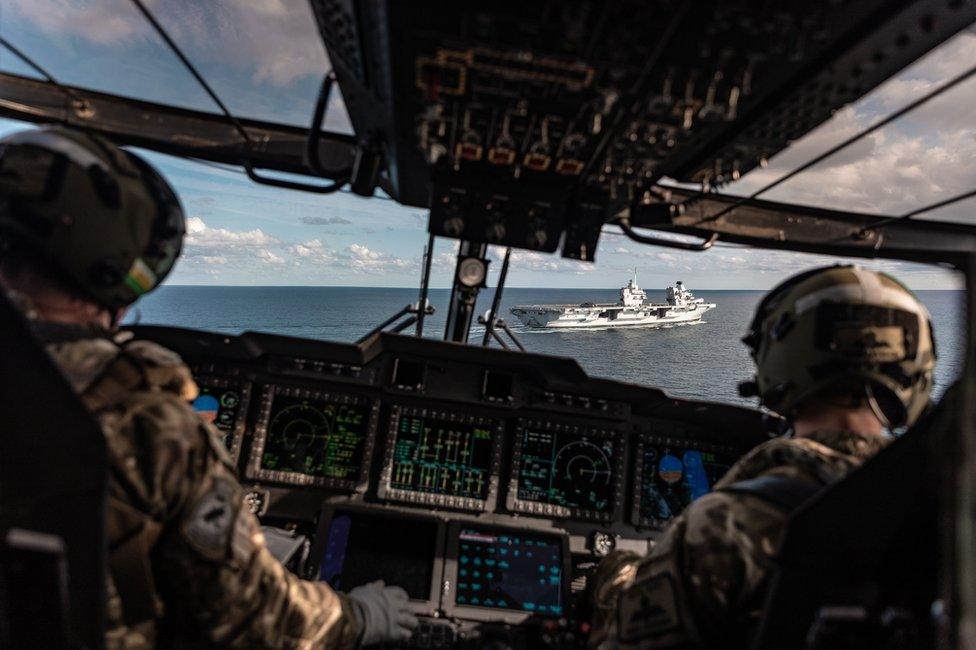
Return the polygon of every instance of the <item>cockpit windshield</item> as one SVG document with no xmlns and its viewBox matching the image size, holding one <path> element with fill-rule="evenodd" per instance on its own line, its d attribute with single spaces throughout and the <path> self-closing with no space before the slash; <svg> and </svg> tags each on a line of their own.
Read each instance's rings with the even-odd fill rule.
<svg viewBox="0 0 976 650">
<path fill-rule="evenodd" d="M 308 2 L 245 2 L 222 0 L 201 5 L 172 0 L 151 3 L 151 10 L 234 113 L 241 117 L 308 128 L 320 84 L 330 65 Z M 63 84 L 181 108 L 217 113 L 215 106 L 130 0 L 94 0 L 82 3 L 58 2 L 51 0 L 1 0 L 0 35 L 29 55 Z M 353 133 L 338 89 L 333 94 L 323 127 L 328 132 Z M 0 71 L 36 77 L 36 73 L 7 51 L 0 54 Z"/>
<path fill-rule="evenodd" d="M 235 167 L 190 161 L 143 151 L 173 181 L 189 216 L 185 252 L 167 285 L 141 302 L 128 322 L 174 324 L 227 333 L 256 330 L 335 341 L 354 341 L 404 306 L 417 301 L 427 234 L 427 211 L 398 204 L 382 193 L 367 201 L 346 191 L 324 196 L 276 190 L 252 183 Z M 575 358 L 591 375 L 662 387 L 673 395 L 742 403 L 735 386 L 752 362 L 739 340 L 762 292 L 799 269 L 854 260 L 720 244 L 706 254 L 637 245 L 606 227 L 593 264 L 526 250 L 514 250 L 500 313 L 530 351 Z M 902 214 L 976 186 L 976 130 L 968 111 L 976 96 L 976 78 L 959 78 L 970 67 L 976 32 L 971 26 L 950 39 L 740 179 L 721 187 L 723 194 L 749 196 L 822 151 L 826 151 L 941 85 L 959 82 L 928 104 L 762 194 L 762 198 L 867 213 Z M 154 14 L 236 116 L 307 127 L 320 83 L 331 66 L 308 3 L 209 2 L 207 10 L 172 0 L 152 3 Z M 76 9 L 48 1 L 2 0 L 1 35 L 35 58 L 62 83 L 217 115 L 217 108 L 129 0 L 98 0 Z M 905 262 L 861 262 L 890 272 L 916 290 L 931 312 L 940 354 L 936 393 L 958 375 L 963 340 L 961 279 L 941 268 Z M 425 336 L 442 338 L 458 242 L 438 238 L 432 259 L 430 300 L 437 312 L 426 320 Z M 686 322 L 670 320 L 658 306 L 668 304 L 668 289 L 680 280 L 694 296 L 712 307 Z M 612 307 L 636 270 L 644 298 L 638 299 L 638 320 L 660 320 L 656 327 L 618 327 L 630 314 Z M 353 130 L 337 87 L 333 90 L 323 130 L 349 134 Z M 489 247 L 488 288 L 477 298 L 479 315 L 490 308 L 504 252 L 503 247 Z M 917 217 L 972 223 L 973 198 Z M 560 317 L 585 327 L 548 328 L 557 312 L 523 309 L 537 305 L 576 310 Z M 37 76 L 15 56 L 0 56 L 0 71 Z M 480 342 L 485 326 L 474 324 L 471 339 Z M 18 122 L 2 121 L 3 133 L 19 127 Z"/>
</svg>

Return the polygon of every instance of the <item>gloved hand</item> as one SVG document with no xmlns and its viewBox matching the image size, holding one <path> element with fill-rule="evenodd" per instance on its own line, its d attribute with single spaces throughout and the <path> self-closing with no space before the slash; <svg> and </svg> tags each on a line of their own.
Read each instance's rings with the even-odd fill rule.
<svg viewBox="0 0 976 650">
<path fill-rule="evenodd" d="M 385 642 L 406 641 L 410 638 L 412 630 L 418 625 L 418 620 L 408 609 L 408 595 L 402 588 L 395 586 L 386 586 L 382 580 L 351 589 L 347 595 L 352 603 L 362 630 L 360 639 L 361 645 L 366 646 Z"/>
</svg>

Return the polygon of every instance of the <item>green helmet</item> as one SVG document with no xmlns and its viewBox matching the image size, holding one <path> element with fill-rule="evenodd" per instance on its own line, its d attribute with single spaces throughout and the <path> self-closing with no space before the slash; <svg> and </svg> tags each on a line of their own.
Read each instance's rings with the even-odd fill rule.
<svg viewBox="0 0 976 650">
<path fill-rule="evenodd" d="M 892 427 L 911 425 L 925 409 L 932 386 L 936 354 L 928 311 L 906 287 L 888 275 L 847 264 L 807 271 L 775 287 L 760 304 L 744 341 L 750 348 L 758 370 L 755 381 L 740 385 L 742 395 L 759 395 L 762 405 L 789 418 L 806 399 L 819 394 L 847 392 L 872 398 Z"/>
<path fill-rule="evenodd" d="M 185 216 L 176 194 L 163 177 L 148 162 L 94 134 L 57 127 L 21 131 L 0 140 L 0 239 L 6 247 L 26 246 L 47 260 L 65 280 L 111 311 L 132 304 L 138 297 L 159 285 L 171 270 L 181 250 L 185 227 Z"/>
</svg>

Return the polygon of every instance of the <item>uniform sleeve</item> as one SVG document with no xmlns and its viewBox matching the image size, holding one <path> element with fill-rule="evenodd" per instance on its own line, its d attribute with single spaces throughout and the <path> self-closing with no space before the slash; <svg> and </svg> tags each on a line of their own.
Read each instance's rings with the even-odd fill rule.
<svg viewBox="0 0 976 650">
<path fill-rule="evenodd" d="M 785 526 L 784 512 L 752 496 L 716 492 L 701 498 L 689 508 L 682 544 L 682 568 L 684 587 L 689 595 L 690 612 L 704 639 L 735 639 L 746 648 L 760 621 L 773 560 Z"/>
<path fill-rule="evenodd" d="M 601 648 L 612 644 L 612 640 L 615 635 L 617 612 L 620 594 L 632 583 L 637 569 L 643 557 L 635 552 L 623 551 L 615 551 L 601 560 L 588 585 L 588 594 L 592 610 L 591 617 L 591 628 L 588 645 L 593 648 Z"/>
<path fill-rule="evenodd" d="M 326 583 L 303 581 L 284 569 L 268 550 L 257 519 L 242 504 L 243 491 L 227 461 L 227 455 L 213 430 L 176 396 L 158 393 L 135 400 L 119 430 L 132 446 L 125 476 L 117 484 L 123 495 L 161 522 L 163 531 L 153 551 L 152 566 L 170 630 L 160 632 L 198 639 L 213 647 L 270 647 L 287 649 L 356 648 L 360 631 L 346 598 L 332 591 Z"/>
<path fill-rule="evenodd" d="M 620 647 L 665 648 L 748 647 L 749 637 L 759 619 L 772 556 L 775 551 L 784 522 L 780 512 L 751 497 L 718 492 L 706 495 L 696 501 L 666 530 L 651 552 L 639 565 L 632 585 L 620 596 L 617 614 Z"/>
</svg>

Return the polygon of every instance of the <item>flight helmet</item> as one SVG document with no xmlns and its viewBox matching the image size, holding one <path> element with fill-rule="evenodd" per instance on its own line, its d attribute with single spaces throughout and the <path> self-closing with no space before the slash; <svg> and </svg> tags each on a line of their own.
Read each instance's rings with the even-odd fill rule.
<svg viewBox="0 0 976 650">
<path fill-rule="evenodd" d="M 120 149 L 101 136 L 56 126 L 19 132 L 0 139 L 0 254 L 22 245 L 46 261 L 61 279 L 110 311 L 132 304 L 138 297 L 159 285 L 171 270 L 181 250 L 186 220 L 177 196 L 165 179 L 147 162 L 134 153 Z"/>
<path fill-rule="evenodd" d="M 854 399 L 865 398 L 882 420 L 891 427 L 911 426 L 927 406 L 932 384 L 936 353 L 929 312 L 906 287 L 887 274 L 849 265 L 839 265 L 811 270 L 794 277 L 774 288 L 762 301 L 743 340 L 750 349 L 757 368 L 755 380 L 740 385 L 740 394 L 759 397 L 762 405 L 791 419 L 801 404 L 811 396 L 848 394 Z"/>
</svg>

